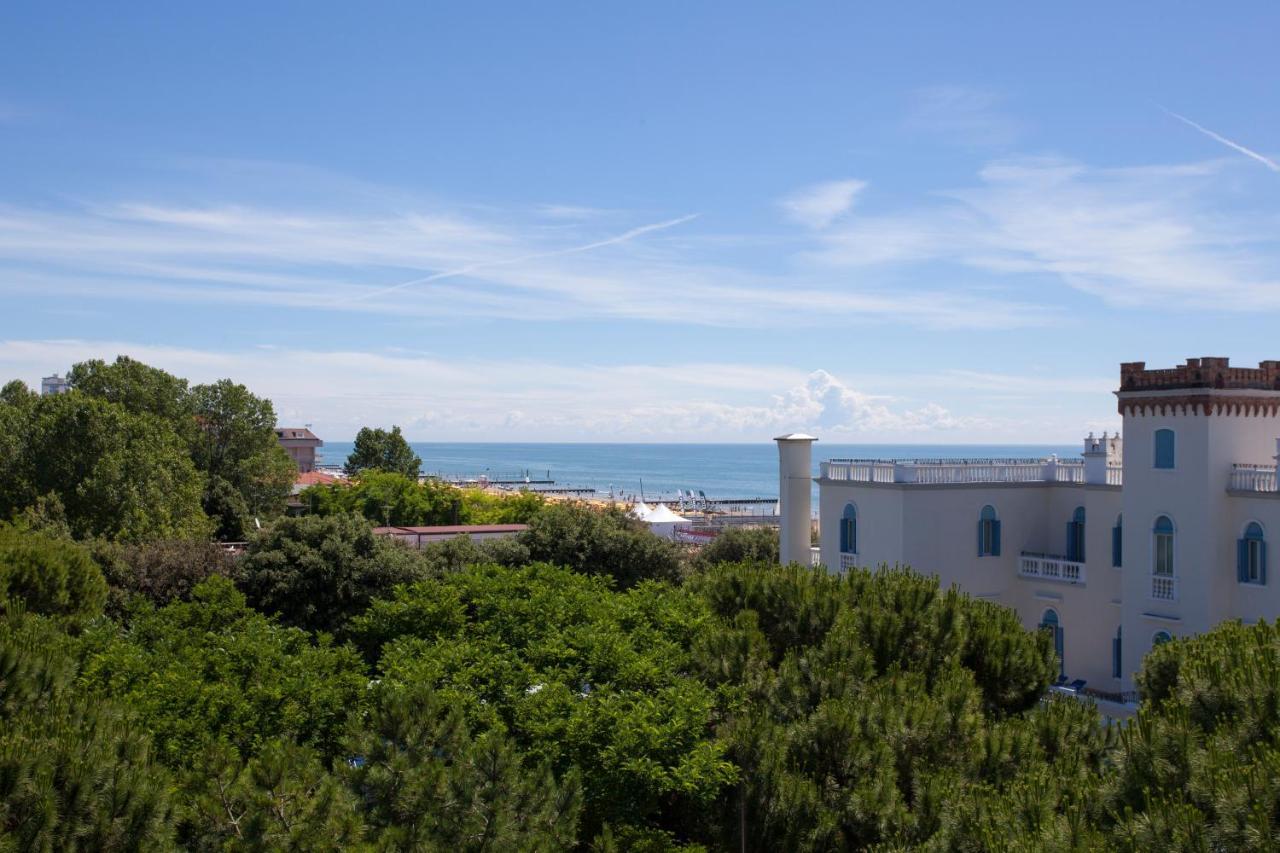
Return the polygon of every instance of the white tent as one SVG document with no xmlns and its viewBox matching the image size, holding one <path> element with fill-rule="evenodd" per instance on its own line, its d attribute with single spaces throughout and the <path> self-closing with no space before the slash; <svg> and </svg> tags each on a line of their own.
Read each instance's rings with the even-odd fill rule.
<svg viewBox="0 0 1280 853">
<path fill-rule="evenodd" d="M 639 501 L 631 507 L 629 514 L 638 519 L 647 521 L 653 511 L 644 501 Z"/>
<path fill-rule="evenodd" d="M 666 504 L 660 503 L 642 518 L 649 525 L 652 532 L 667 539 L 675 539 L 675 528 L 679 525 L 689 524 L 689 520 L 672 511 Z"/>
</svg>

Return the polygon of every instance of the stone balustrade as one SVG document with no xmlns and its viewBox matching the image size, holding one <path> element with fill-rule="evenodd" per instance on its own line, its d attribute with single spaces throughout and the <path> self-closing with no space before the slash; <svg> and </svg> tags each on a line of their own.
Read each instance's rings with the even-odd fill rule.
<svg viewBox="0 0 1280 853">
<path fill-rule="evenodd" d="M 1068 560 L 1064 557 L 1023 551 L 1019 560 L 1019 575 L 1028 578 L 1071 583 L 1084 583 L 1086 575 L 1085 563 Z"/>
<path fill-rule="evenodd" d="M 824 461 L 821 466 L 821 477 L 828 480 L 873 483 L 956 484 L 1044 482 L 1085 483 L 1085 466 L 1080 460 L 1042 459 L 864 460 L 849 459 Z"/>
<path fill-rule="evenodd" d="M 1277 467 L 1272 465 L 1234 464 L 1231 472 L 1228 485 L 1228 491 L 1253 492 L 1259 492 L 1264 493 L 1277 491 Z"/>
</svg>

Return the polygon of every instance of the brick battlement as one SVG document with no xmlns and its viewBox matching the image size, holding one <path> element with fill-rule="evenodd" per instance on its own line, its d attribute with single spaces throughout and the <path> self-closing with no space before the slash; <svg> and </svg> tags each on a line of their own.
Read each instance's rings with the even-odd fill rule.
<svg viewBox="0 0 1280 853">
<path fill-rule="evenodd" d="M 1280 390 L 1280 361 L 1272 360 L 1261 362 L 1257 368 L 1230 367 L 1228 357 L 1188 358 L 1186 364 L 1170 369 L 1146 369 L 1145 362 L 1121 363 L 1120 392 L 1177 390 L 1182 389 L 1262 390 Z"/>
</svg>

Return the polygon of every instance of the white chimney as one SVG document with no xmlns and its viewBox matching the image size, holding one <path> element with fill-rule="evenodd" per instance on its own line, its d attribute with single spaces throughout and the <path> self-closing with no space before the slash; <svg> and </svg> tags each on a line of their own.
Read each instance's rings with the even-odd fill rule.
<svg viewBox="0 0 1280 853">
<path fill-rule="evenodd" d="M 808 566 L 810 562 L 811 531 L 812 457 L 811 445 L 817 438 L 805 434 L 795 433 L 775 438 L 779 450 L 780 560 L 783 565 L 793 562 Z"/>
</svg>

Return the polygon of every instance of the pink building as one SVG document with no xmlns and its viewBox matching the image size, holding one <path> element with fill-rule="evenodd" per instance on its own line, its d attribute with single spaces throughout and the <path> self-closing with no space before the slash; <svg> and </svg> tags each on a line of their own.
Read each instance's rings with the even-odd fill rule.
<svg viewBox="0 0 1280 853">
<path fill-rule="evenodd" d="M 298 466 L 300 472 L 305 473 L 313 471 L 316 464 L 316 449 L 323 446 L 323 441 L 313 434 L 310 429 L 305 428 L 276 428 L 276 434 L 281 445 L 286 450 Z"/>
</svg>

